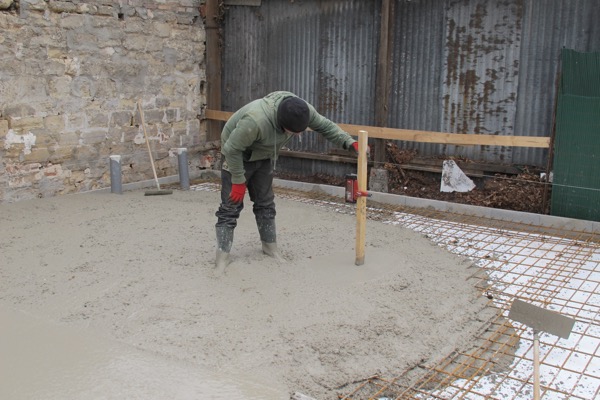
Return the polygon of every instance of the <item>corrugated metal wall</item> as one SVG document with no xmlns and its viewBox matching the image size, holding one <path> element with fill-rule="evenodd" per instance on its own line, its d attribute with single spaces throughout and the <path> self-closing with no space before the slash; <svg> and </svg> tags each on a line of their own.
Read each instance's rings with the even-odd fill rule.
<svg viewBox="0 0 600 400">
<path fill-rule="evenodd" d="M 319 112 L 334 121 L 357 124 L 372 124 L 374 105 L 377 45 L 379 28 L 379 1 L 347 1 L 343 0 L 315 1 L 263 0 L 260 7 L 232 6 L 227 9 L 224 24 L 223 71 L 223 110 L 233 111 L 251 100 L 275 90 L 288 90 L 295 93 L 315 106 Z M 294 159 L 280 159 L 277 168 L 298 171 L 303 170 L 305 174 L 321 173 L 331 175 L 344 175 L 347 166 L 340 166 L 333 163 Z M 319 135 L 313 134 L 292 141 L 290 149 L 325 153 L 332 146 Z"/>
<path fill-rule="evenodd" d="M 600 51 L 600 5 L 598 0 L 396 0 L 392 0 L 393 18 L 389 26 L 392 31 L 388 126 L 398 128 L 479 134 L 550 136 L 552 129 L 560 51 L 563 47 L 584 51 Z M 233 111 L 247 102 L 274 90 L 290 90 L 309 101 L 323 114 L 336 122 L 369 125 L 375 125 L 375 85 L 381 13 L 381 0 L 263 0 L 260 6 L 229 6 L 225 12 L 223 59 L 223 110 Z M 409 147 L 417 148 L 422 155 L 463 155 L 471 159 L 491 162 L 545 166 L 547 151 L 540 149 L 479 146 L 449 146 L 430 144 L 402 143 Z M 330 147 L 316 135 L 309 135 L 291 145 L 294 150 L 325 152 Z M 315 162 L 310 164 L 311 173 L 333 173 L 331 163 Z M 306 161 L 286 160 L 297 168 L 306 168 Z"/>
<path fill-rule="evenodd" d="M 442 66 L 444 62 L 443 53 L 445 42 L 445 5 L 435 0 L 426 0 L 422 1 L 397 1 L 394 12 L 395 17 L 390 27 L 393 31 L 392 41 L 391 90 L 389 126 L 406 129 L 441 131 L 443 80 Z M 438 151 L 436 145 L 407 142 L 404 146 L 418 149 L 421 154 L 430 154 Z"/>
<path fill-rule="evenodd" d="M 445 132 L 475 134 L 511 135 L 514 130 L 517 97 L 516 93 L 519 82 L 518 63 L 520 47 L 520 25 L 522 10 L 519 0 L 510 0 L 501 2 L 494 1 L 485 3 L 478 1 L 469 1 L 449 7 L 445 16 L 444 59 L 442 85 L 442 119 L 441 130 Z M 444 153 L 462 155 L 472 159 L 482 159 L 488 161 L 502 161 L 511 159 L 511 148 L 483 146 L 472 147 L 448 146 L 443 148 Z"/>
</svg>

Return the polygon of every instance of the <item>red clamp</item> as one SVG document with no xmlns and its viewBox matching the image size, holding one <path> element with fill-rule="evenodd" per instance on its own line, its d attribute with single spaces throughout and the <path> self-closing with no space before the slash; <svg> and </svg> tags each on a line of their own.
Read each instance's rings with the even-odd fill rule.
<svg viewBox="0 0 600 400">
<path fill-rule="evenodd" d="M 362 191 L 358 190 L 358 183 L 356 174 L 347 174 L 346 177 L 346 183 L 345 198 L 346 202 L 351 203 L 356 203 L 358 197 L 371 197 L 371 194 L 366 191 Z"/>
</svg>

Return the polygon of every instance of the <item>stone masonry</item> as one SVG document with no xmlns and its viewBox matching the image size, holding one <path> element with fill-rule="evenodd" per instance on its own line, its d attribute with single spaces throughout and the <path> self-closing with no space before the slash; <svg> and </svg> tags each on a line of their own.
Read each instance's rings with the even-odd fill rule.
<svg viewBox="0 0 600 400">
<path fill-rule="evenodd" d="M 0 163 L 0 203 L 79 192 L 110 186 L 109 155 L 122 155 L 122 183 L 154 179 L 137 105 L 140 100 L 144 113 L 144 119 L 159 176 L 177 175 L 177 148 L 187 147 L 190 170 L 210 167 L 211 153 L 207 152 L 206 131 L 202 116 L 206 101 L 205 64 L 205 28 L 200 14 L 201 0 L 77 0 L 65 1 L 43 0 L 0 0 Z"/>
</svg>

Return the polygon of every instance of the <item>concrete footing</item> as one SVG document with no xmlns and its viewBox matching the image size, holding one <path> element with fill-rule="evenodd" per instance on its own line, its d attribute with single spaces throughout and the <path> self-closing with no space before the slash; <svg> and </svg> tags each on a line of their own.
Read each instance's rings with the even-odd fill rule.
<svg viewBox="0 0 600 400">
<path fill-rule="evenodd" d="M 369 190 L 372 191 L 384 193 L 389 193 L 388 185 L 389 179 L 389 174 L 388 170 L 381 168 L 373 168 L 370 170 L 369 183 Z"/>
</svg>

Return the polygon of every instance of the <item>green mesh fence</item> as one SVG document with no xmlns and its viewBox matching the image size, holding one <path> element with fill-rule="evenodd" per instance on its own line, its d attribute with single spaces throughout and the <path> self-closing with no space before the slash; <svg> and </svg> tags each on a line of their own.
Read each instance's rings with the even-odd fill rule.
<svg viewBox="0 0 600 400">
<path fill-rule="evenodd" d="M 561 53 L 562 67 L 560 91 L 564 94 L 575 95 L 589 97 L 600 97 L 600 52 L 588 53 L 582 53 L 572 50 L 564 49 Z"/>
<path fill-rule="evenodd" d="M 554 153 L 554 181 L 552 193 L 551 214 L 559 216 L 589 220 L 600 221 L 600 53 L 579 53 L 572 50 L 562 50 L 562 71 L 557 111 Z"/>
</svg>

